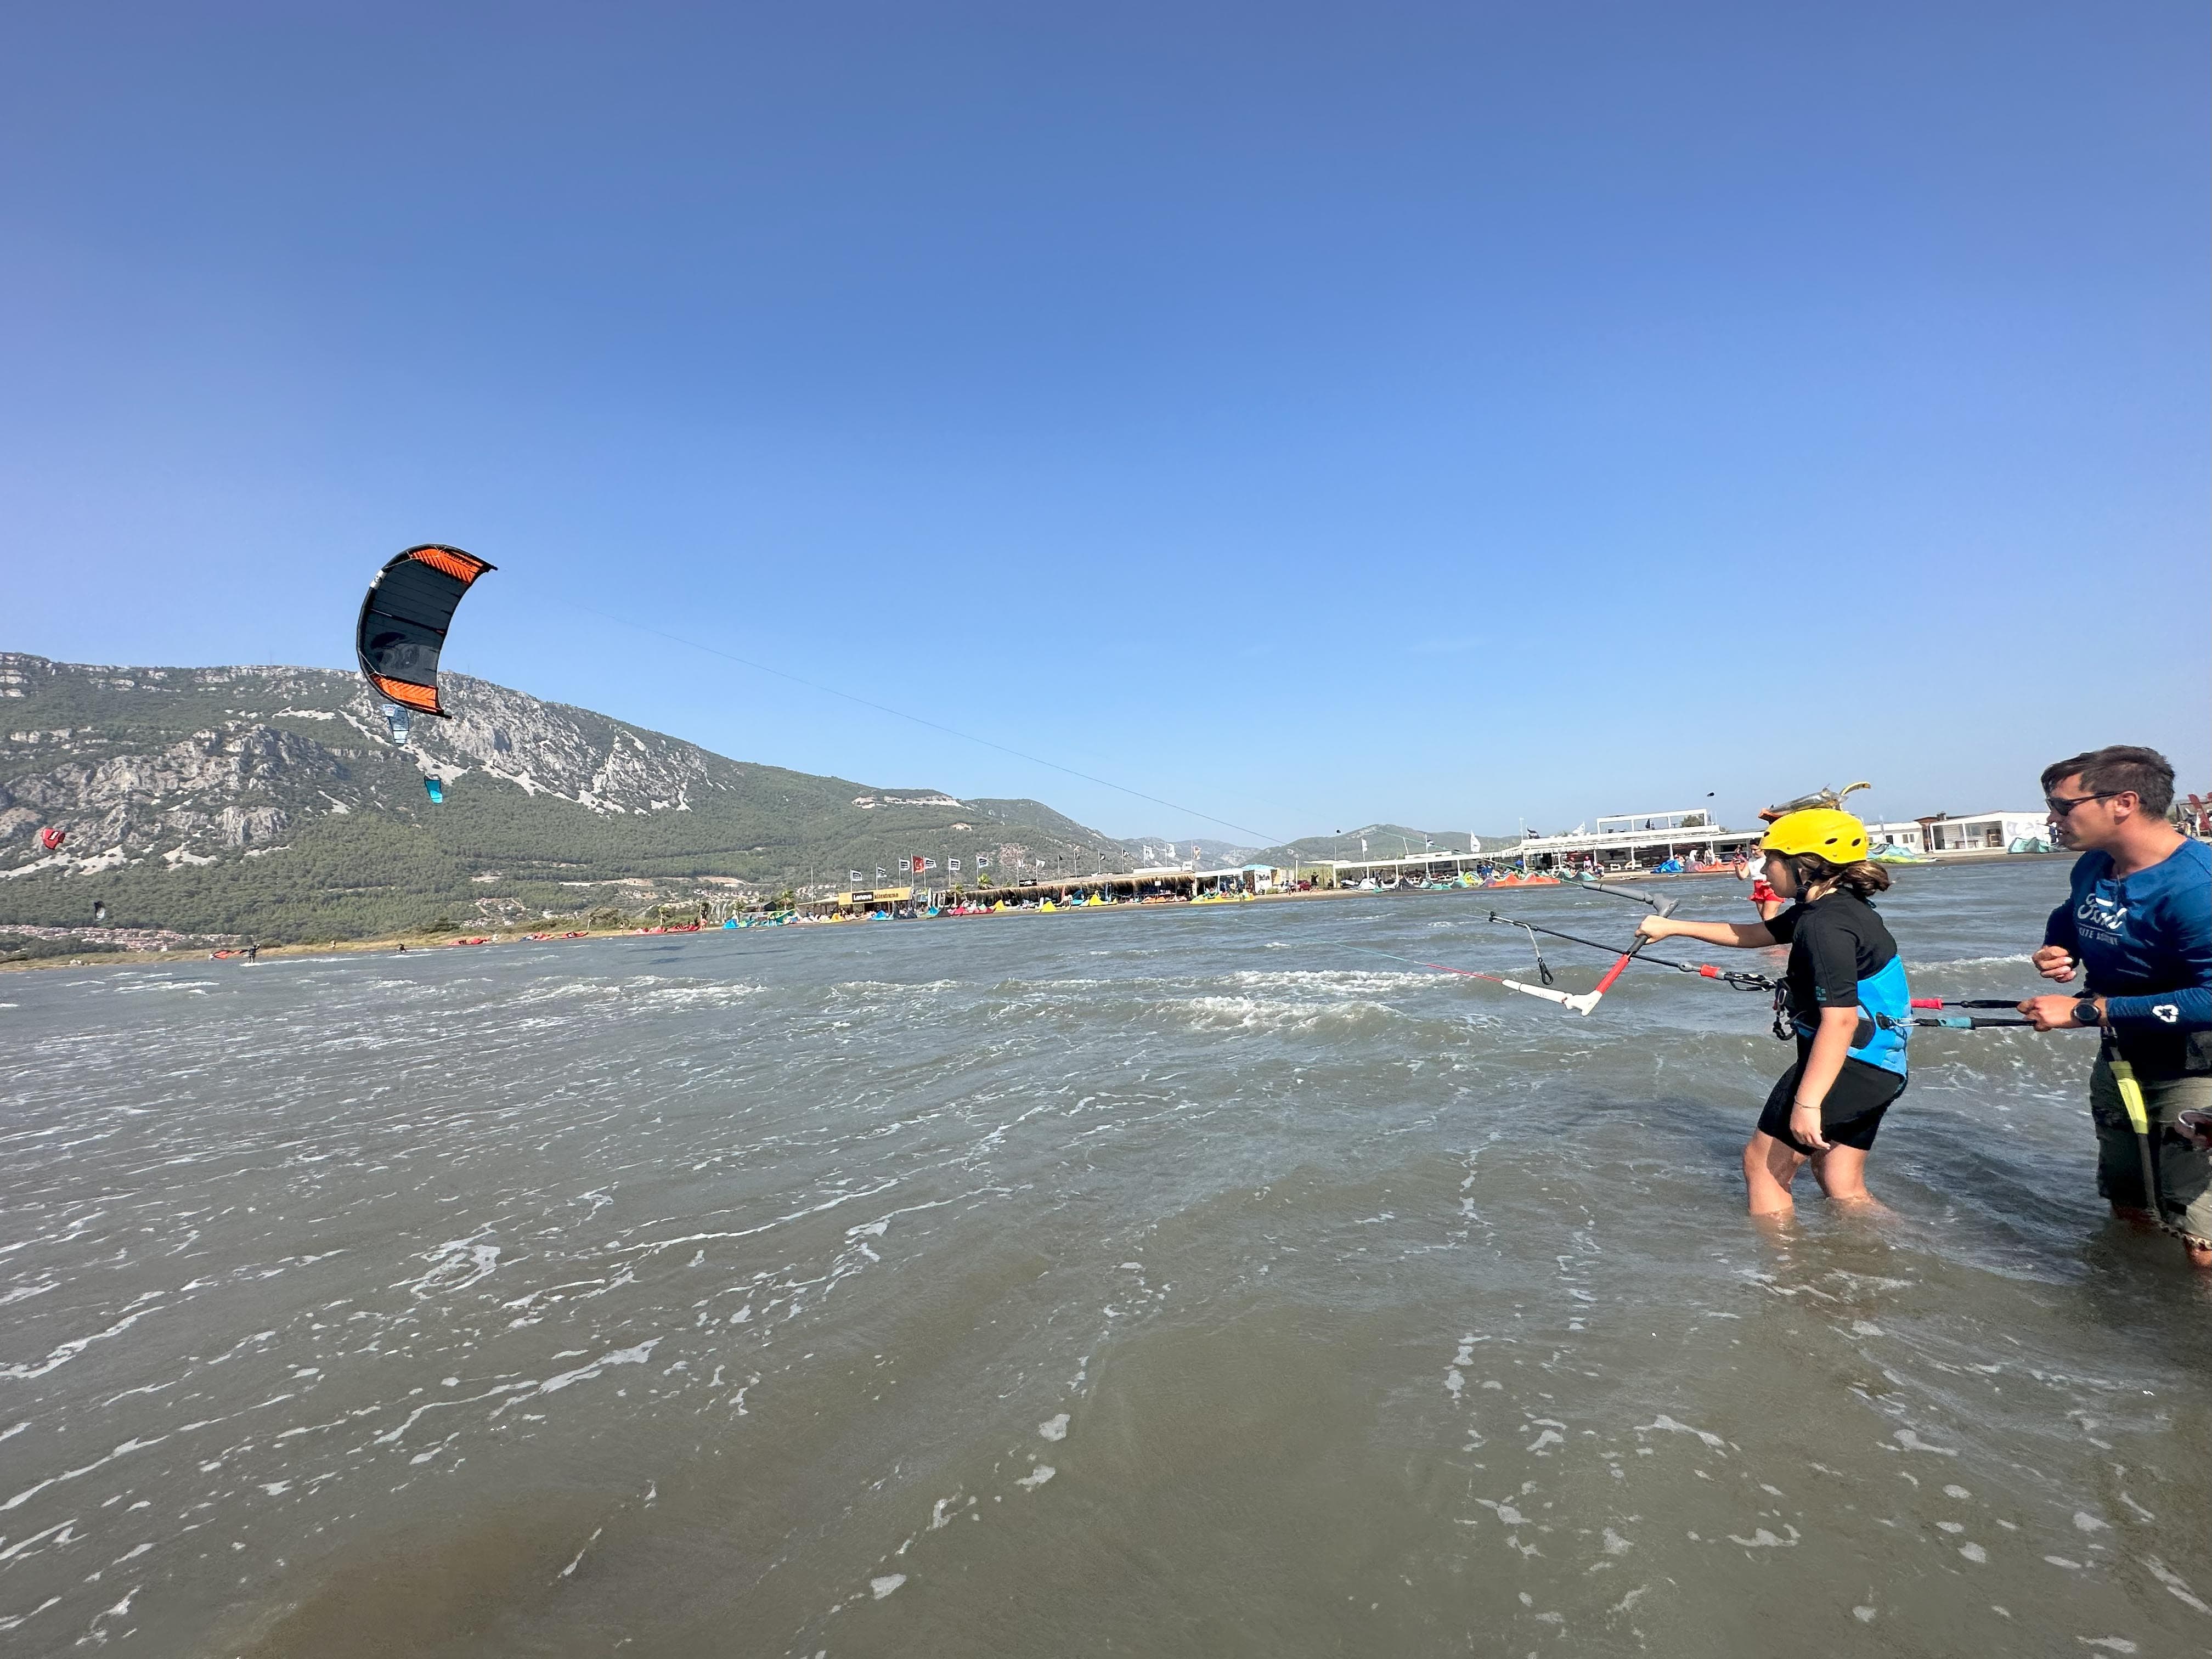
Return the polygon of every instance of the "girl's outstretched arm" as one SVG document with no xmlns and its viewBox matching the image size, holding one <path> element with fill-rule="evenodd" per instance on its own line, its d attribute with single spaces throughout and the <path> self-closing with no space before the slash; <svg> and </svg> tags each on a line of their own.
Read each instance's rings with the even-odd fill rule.
<svg viewBox="0 0 2212 1659">
<path fill-rule="evenodd" d="M 1653 941 L 1675 937 L 1691 938 L 1710 945 L 1734 948 L 1759 948 L 1773 946 L 1778 943 L 1764 923 L 1695 922 L 1647 915 L 1638 924 L 1638 933 Z"/>
</svg>

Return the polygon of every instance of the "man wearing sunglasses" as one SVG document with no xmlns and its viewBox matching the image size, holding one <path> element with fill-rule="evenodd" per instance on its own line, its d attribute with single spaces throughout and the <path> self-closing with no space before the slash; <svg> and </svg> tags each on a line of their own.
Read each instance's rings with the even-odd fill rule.
<svg viewBox="0 0 2212 1659">
<path fill-rule="evenodd" d="M 2086 968 L 2081 993 L 2030 998 L 2018 1005 L 2040 1030 L 2099 1030 L 2106 1039 L 2091 1077 L 2091 1106 L 2099 1146 L 2098 1188 L 2118 1213 L 2155 1218 L 2182 1237 L 2193 1265 L 2212 1269 L 2212 1156 L 2177 1119 L 2183 1111 L 2212 1109 L 2212 848 L 2183 836 L 2166 817 L 2172 799 L 2173 772 L 2165 757 L 2151 749 L 2118 744 L 2055 763 L 2041 775 L 2055 840 L 2081 853 L 2072 871 L 2069 899 L 2052 912 L 2033 963 L 2048 979 L 2069 984 Z M 2141 1156 L 2111 1063 L 2114 1054 L 2133 1068 L 2150 1119 L 2157 1194 L 2145 1193 Z"/>
</svg>

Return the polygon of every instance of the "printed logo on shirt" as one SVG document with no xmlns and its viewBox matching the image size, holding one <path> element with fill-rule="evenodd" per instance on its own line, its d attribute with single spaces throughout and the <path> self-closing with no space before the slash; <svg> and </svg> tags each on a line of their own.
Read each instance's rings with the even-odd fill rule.
<svg viewBox="0 0 2212 1659">
<path fill-rule="evenodd" d="M 2178 1024 L 2179 1015 L 2178 1006 L 2169 1004 L 2154 1006 L 2150 1012 L 2161 1022 L 2171 1025 Z"/>
<path fill-rule="evenodd" d="M 2108 934 L 2118 935 L 2128 915 L 2128 908 L 2113 898 L 2093 892 L 2084 899 L 2076 910 L 2076 921 Z"/>
</svg>

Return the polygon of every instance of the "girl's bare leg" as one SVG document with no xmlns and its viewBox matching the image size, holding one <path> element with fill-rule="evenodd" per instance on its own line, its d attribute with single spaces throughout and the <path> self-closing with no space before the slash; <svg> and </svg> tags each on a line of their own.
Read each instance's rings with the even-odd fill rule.
<svg viewBox="0 0 2212 1659">
<path fill-rule="evenodd" d="M 1814 1156 L 1812 1162 L 1814 1176 L 1829 1199 L 1836 1203 L 1872 1205 L 1877 1202 L 1863 1184 L 1863 1170 L 1868 1153 L 1863 1149 L 1832 1145 L 1826 1152 Z"/>
<path fill-rule="evenodd" d="M 1754 1215 L 1787 1215 L 1795 1209 L 1790 1185 L 1806 1159 L 1790 1146 L 1761 1132 L 1756 1132 L 1744 1149 L 1742 1162 L 1747 1188 L 1748 1211 Z"/>
</svg>

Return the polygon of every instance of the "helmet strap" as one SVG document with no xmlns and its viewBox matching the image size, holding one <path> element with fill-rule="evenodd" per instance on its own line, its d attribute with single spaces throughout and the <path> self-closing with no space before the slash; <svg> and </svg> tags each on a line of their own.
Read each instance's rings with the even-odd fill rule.
<svg viewBox="0 0 2212 1659">
<path fill-rule="evenodd" d="M 1801 902 L 1809 905 L 1828 896 L 1838 888 L 1842 872 L 1840 866 L 1831 870 L 1831 873 L 1816 882 L 1808 878 L 1803 865 L 1796 855 L 1793 855 L 1791 860 L 1793 870 L 1796 875 Z"/>
</svg>

